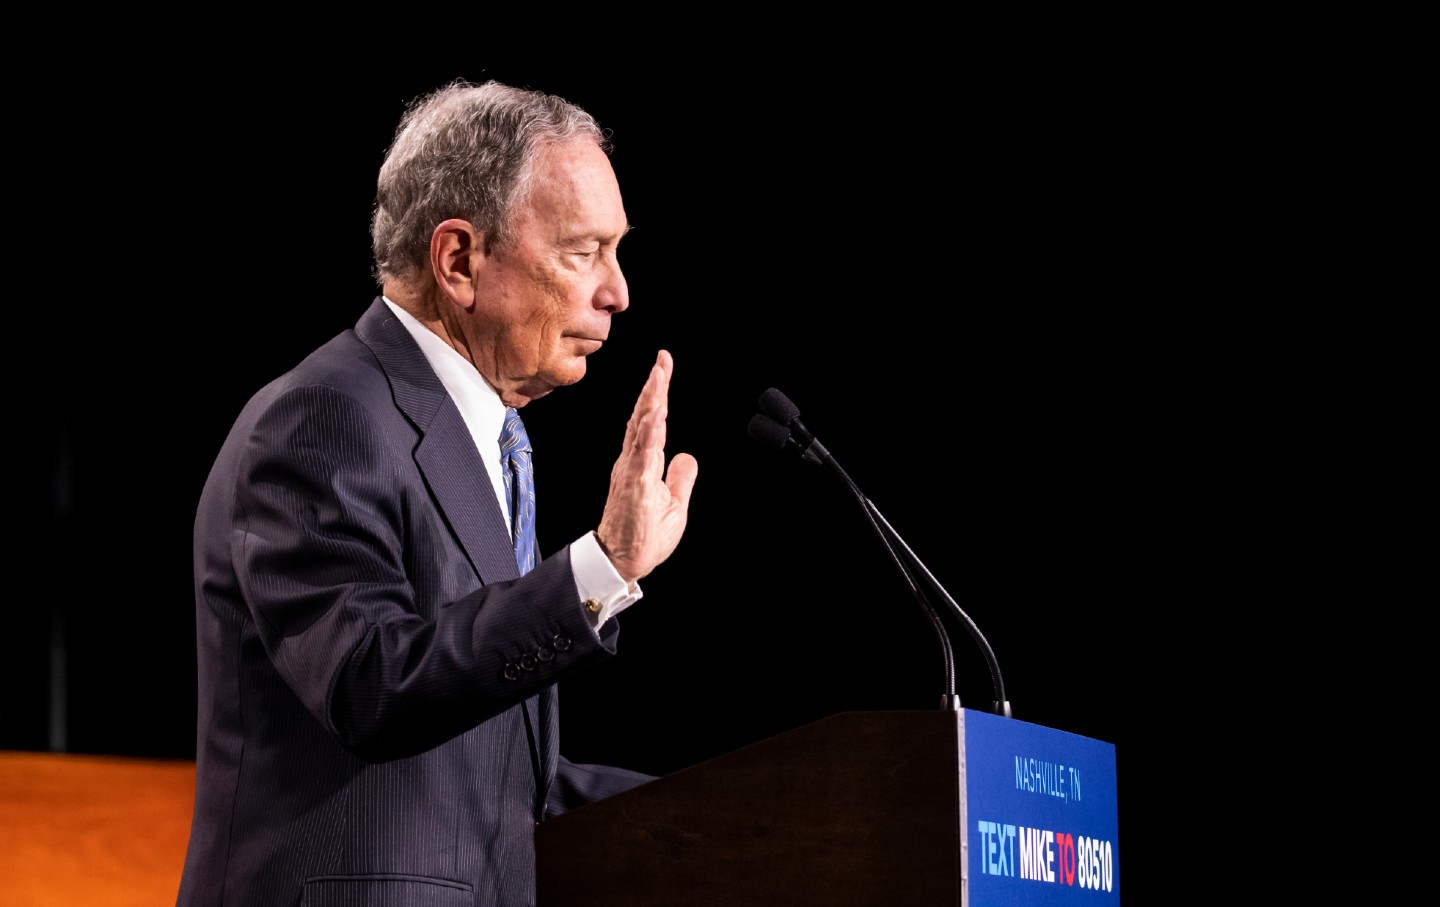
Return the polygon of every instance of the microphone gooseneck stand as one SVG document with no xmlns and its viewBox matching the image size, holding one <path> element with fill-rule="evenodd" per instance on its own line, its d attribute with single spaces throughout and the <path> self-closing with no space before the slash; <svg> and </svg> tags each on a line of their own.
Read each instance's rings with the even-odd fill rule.
<svg viewBox="0 0 1440 907">
<path fill-rule="evenodd" d="M 917 580 L 914 569 L 921 571 L 930 586 L 939 592 L 982 650 L 991 678 L 994 694 L 991 712 L 1004 717 L 1011 717 L 1011 710 L 996 657 L 991 647 L 975 623 L 945 590 L 838 462 L 800 420 L 798 408 L 778 390 L 771 388 L 760 396 L 760 407 L 766 412 L 753 416 L 748 433 L 755 439 L 770 446 L 799 453 L 806 461 L 827 467 L 850 492 L 865 513 L 866 519 L 906 581 L 934 630 L 941 646 L 944 663 L 945 690 L 940 708 L 957 712 L 961 707 L 956 687 L 952 644 L 942 620 Z M 905 558 L 896 550 L 897 544 L 904 552 Z"/>
<path fill-rule="evenodd" d="M 996 656 L 976 623 L 964 612 L 923 563 L 914 553 L 870 500 L 866 498 L 864 502 L 867 512 L 884 525 L 883 536 L 887 537 L 887 546 L 891 540 L 904 550 L 907 558 L 923 573 L 929 584 L 943 596 L 953 612 L 962 622 L 971 636 L 980 648 L 990 674 L 994 698 L 991 705 L 992 713 L 1006 717 L 1012 717 L 1010 703 L 1006 696 L 1003 680 Z"/>
<path fill-rule="evenodd" d="M 942 696 L 941 708 L 950 711 L 960 711 L 961 705 L 956 689 L 953 647 L 942 621 L 928 597 L 916 582 L 915 576 L 903 559 L 899 556 L 886 533 L 876 521 L 877 516 L 883 520 L 870 502 L 839 464 L 818 441 L 813 441 L 808 449 L 819 448 L 820 452 L 817 456 L 841 481 L 860 505 L 868 521 L 907 583 L 935 632 L 941 648 L 944 667 L 945 692 Z"/>
</svg>

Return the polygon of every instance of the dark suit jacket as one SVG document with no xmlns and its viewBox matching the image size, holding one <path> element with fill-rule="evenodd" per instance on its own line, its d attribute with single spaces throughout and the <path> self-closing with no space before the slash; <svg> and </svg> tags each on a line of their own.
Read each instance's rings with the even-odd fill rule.
<svg viewBox="0 0 1440 907">
<path fill-rule="evenodd" d="M 460 413 L 406 329 L 378 297 L 359 321 L 250 399 L 225 441 L 204 488 L 197 512 L 194 549 L 199 682 L 197 787 L 190 841 L 177 903 L 182 906 L 532 905 L 534 898 L 534 826 L 543 816 L 650 781 L 651 775 L 567 762 L 557 754 L 556 681 L 614 654 L 619 625 L 608 621 L 597 641 L 575 593 L 567 551 L 545 559 L 520 582 L 506 522 Z"/>
</svg>

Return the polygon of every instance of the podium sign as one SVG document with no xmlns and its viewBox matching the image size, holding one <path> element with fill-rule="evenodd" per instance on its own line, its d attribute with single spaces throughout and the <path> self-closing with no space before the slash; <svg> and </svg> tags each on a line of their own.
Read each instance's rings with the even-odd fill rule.
<svg viewBox="0 0 1440 907">
<path fill-rule="evenodd" d="M 980 711 L 844 712 L 682 770 L 546 821 L 537 828 L 537 907 L 735 907 L 742 904 L 770 907 L 989 907 L 993 905 L 1117 905 L 1120 888 L 1114 745 Z"/>
<path fill-rule="evenodd" d="M 961 723 L 964 743 L 965 813 L 969 904 L 977 906 L 1115 905 L 1119 903 L 1119 851 L 1115 752 L 1112 744 L 982 712 L 962 710 Z"/>
</svg>

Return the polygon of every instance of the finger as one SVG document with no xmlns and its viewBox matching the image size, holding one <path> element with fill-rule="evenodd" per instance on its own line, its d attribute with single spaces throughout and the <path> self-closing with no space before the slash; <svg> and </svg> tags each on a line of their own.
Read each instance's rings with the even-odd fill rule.
<svg viewBox="0 0 1440 907">
<path fill-rule="evenodd" d="M 652 406 L 664 407 L 668 400 L 668 391 L 673 368 L 673 360 L 667 350 L 661 350 L 658 354 L 647 383 L 647 388 L 653 400 Z"/>
<path fill-rule="evenodd" d="M 661 351 L 651 369 L 626 426 L 625 448 L 641 446 L 650 442 L 645 438 L 652 433 L 654 429 L 646 430 L 645 423 L 658 411 L 662 411 L 668 409 L 668 391 L 669 375 L 667 368 L 672 362 L 667 352 Z"/>
<path fill-rule="evenodd" d="M 668 375 L 659 361 L 653 365 L 638 397 L 632 415 L 632 421 L 637 421 L 659 405 L 663 405 L 668 396 Z"/>
<path fill-rule="evenodd" d="M 668 414 L 668 408 L 663 406 L 648 412 L 636 420 L 634 433 L 628 438 L 635 455 L 633 468 L 640 471 L 656 470 L 657 478 L 664 464 L 664 446 L 666 442 L 666 421 Z"/>
</svg>

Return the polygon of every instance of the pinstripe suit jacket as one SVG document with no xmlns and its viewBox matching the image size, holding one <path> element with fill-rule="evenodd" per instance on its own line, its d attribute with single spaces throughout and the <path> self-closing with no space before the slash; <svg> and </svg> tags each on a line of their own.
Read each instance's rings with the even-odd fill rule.
<svg viewBox="0 0 1440 907">
<path fill-rule="evenodd" d="M 199 690 L 196 794 L 191 833 L 177 904 L 183 907 L 530 905 L 534 900 L 534 827 L 544 815 L 633 787 L 651 776 L 565 761 L 557 751 L 556 680 L 614 654 L 618 627 L 610 620 L 597 640 L 577 599 L 567 551 L 545 559 L 520 582 L 502 510 L 461 416 L 411 336 L 378 297 L 356 323 L 250 399 L 224 443 L 197 506 L 194 548 Z"/>
</svg>

